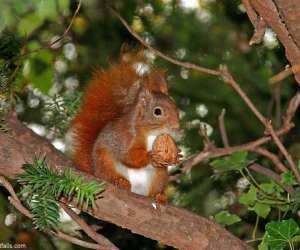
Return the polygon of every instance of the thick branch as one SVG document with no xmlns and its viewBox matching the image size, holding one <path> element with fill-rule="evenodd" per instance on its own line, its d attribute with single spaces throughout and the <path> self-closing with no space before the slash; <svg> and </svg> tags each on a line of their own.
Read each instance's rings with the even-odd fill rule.
<svg viewBox="0 0 300 250">
<path fill-rule="evenodd" d="M 182 209 L 170 206 L 159 206 L 155 209 L 148 198 L 139 196 L 117 188 L 108 184 L 105 191 L 102 195 L 96 202 L 96 209 L 86 211 L 96 218 L 107 221 L 131 230 L 131 231 L 162 242 L 180 249 L 198 250 L 205 249 L 251 249 L 237 238 L 212 221 L 201 217 Z M 72 166 L 72 162 L 68 160 L 59 152 L 46 140 L 36 135 L 30 130 L 22 125 L 15 117 L 11 116 L 7 120 L 8 125 L 12 128 L 12 135 L 0 133 L 0 174 L 13 178 L 22 171 L 21 167 L 24 162 L 31 161 L 34 154 L 41 152 L 46 153 L 49 165 L 58 169 L 62 169 L 66 166 Z M 96 179 L 79 171 L 74 170 L 74 172 L 86 177 L 88 179 Z"/>
<path fill-rule="evenodd" d="M 299 37 L 300 20 L 299 9 L 300 11 L 299 1 L 297 0 L 250 0 L 251 5 L 255 11 L 267 24 L 277 35 L 277 36 L 285 48 L 287 59 L 291 62 L 292 66 L 299 65 L 300 63 L 300 35 Z M 296 81 L 300 84 L 300 72 L 295 74 Z M 253 13 L 251 13 L 247 10 L 249 16 L 252 22 L 253 17 Z"/>
</svg>

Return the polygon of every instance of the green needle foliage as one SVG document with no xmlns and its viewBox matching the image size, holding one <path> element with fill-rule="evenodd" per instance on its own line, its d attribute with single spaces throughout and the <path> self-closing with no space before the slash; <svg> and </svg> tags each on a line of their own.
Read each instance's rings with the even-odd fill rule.
<svg viewBox="0 0 300 250">
<path fill-rule="evenodd" d="M 50 100 L 45 104 L 44 110 L 46 126 L 55 133 L 58 137 L 63 137 L 67 131 L 70 127 L 70 123 L 72 119 L 78 110 L 81 102 L 81 93 L 77 91 L 70 95 L 66 96 L 62 96 L 56 95 Z"/>
<path fill-rule="evenodd" d="M 17 180 L 23 187 L 21 194 L 31 210 L 33 214 L 33 221 L 36 228 L 43 231 L 52 230 L 56 229 L 59 223 L 59 207 L 57 201 L 59 197 L 64 196 L 68 198 L 76 197 L 77 200 L 80 207 L 84 205 L 94 207 L 95 196 L 104 191 L 104 183 L 100 183 L 93 181 L 89 182 L 85 182 L 82 176 L 74 176 L 71 169 L 67 168 L 62 172 L 55 170 L 49 168 L 45 157 L 41 157 L 35 156 L 32 163 L 28 163 L 23 165 L 25 172 L 18 176 Z"/>
</svg>

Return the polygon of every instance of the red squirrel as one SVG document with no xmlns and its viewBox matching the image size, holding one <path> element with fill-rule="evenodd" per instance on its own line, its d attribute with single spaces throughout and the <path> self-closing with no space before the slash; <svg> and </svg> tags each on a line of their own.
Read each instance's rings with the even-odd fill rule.
<svg viewBox="0 0 300 250">
<path fill-rule="evenodd" d="M 159 69 L 150 69 L 148 73 L 140 74 L 138 69 L 140 62 L 138 56 L 131 60 L 123 60 L 106 71 L 97 71 L 87 88 L 83 97 L 83 103 L 73 122 L 74 136 L 75 134 L 74 157 L 77 165 L 80 170 L 90 173 L 123 188 L 144 196 L 155 197 L 162 194 L 168 182 L 167 166 L 159 164 L 159 159 L 152 154 L 152 145 L 157 136 L 164 134 L 171 134 L 179 129 L 179 119 L 178 110 L 174 102 L 169 96 L 164 72 Z"/>
</svg>

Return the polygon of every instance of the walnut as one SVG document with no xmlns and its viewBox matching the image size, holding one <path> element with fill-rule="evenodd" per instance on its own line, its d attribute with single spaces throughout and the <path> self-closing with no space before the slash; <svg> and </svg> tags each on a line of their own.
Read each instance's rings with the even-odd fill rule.
<svg viewBox="0 0 300 250">
<path fill-rule="evenodd" d="M 156 167 L 162 167 L 178 163 L 179 161 L 179 151 L 176 144 L 174 140 L 171 136 L 167 134 L 163 134 L 163 135 L 158 136 L 155 140 L 153 144 L 152 153 L 153 162 Z"/>
</svg>

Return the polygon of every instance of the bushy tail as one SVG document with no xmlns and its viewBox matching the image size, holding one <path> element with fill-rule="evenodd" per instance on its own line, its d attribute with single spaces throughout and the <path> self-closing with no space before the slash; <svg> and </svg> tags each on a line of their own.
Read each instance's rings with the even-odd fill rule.
<svg viewBox="0 0 300 250">
<path fill-rule="evenodd" d="M 80 110 L 73 120 L 74 140 L 74 149 L 73 147 L 74 158 L 78 168 L 83 171 L 90 173 L 93 173 L 92 160 L 92 154 L 93 146 L 98 135 L 105 125 L 117 117 L 122 111 L 124 107 L 124 103 L 122 101 L 127 96 L 129 88 L 140 78 L 133 66 L 132 63 L 121 61 L 119 64 L 112 67 L 106 71 L 97 71 L 87 88 L 83 97 L 83 103 Z"/>
</svg>

